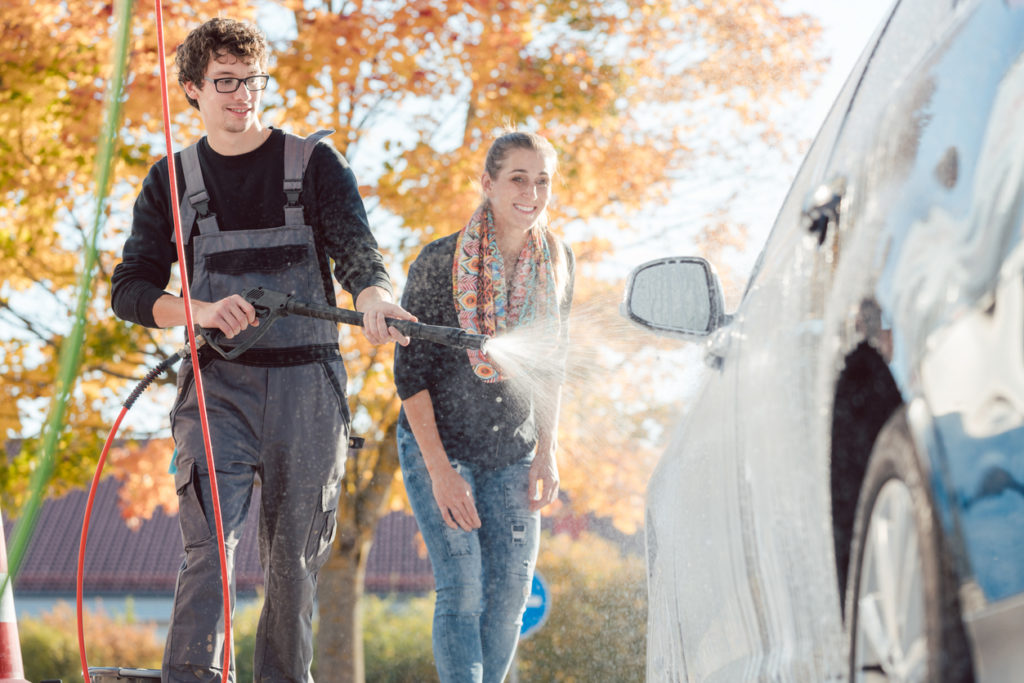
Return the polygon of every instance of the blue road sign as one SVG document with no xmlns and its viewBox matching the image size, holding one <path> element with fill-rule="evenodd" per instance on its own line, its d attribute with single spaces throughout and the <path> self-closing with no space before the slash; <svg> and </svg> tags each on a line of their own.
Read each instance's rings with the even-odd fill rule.
<svg viewBox="0 0 1024 683">
<path fill-rule="evenodd" d="M 528 598 L 521 629 L 521 638 L 525 638 L 540 629 L 546 621 L 550 610 L 550 601 L 548 588 L 546 583 L 538 572 L 535 572 L 532 583 L 531 592 Z"/>
</svg>

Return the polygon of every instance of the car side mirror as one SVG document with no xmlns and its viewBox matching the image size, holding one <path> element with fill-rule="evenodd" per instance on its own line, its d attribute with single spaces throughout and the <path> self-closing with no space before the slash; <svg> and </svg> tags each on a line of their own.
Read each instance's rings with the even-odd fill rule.
<svg viewBox="0 0 1024 683">
<path fill-rule="evenodd" d="M 647 262 L 634 269 L 628 277 L 621 312 L 630 321 L 659 333 L 687 338 L 706 337 L 727 321 L 721 287 L 711 264 L 701 257 L 668 257 Z"/>
</svg>

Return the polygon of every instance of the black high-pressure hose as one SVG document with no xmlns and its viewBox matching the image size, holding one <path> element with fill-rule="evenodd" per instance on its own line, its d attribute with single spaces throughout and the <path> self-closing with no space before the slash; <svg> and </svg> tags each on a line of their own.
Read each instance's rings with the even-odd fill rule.
<svg viewBox="0 0 1024 683">
<path fill-rule="evenodd" d="M 363 326 L 363 313 L 326 305 L 313 304 L 297 300 L 288 295 L 258 287 L 245 291 L 243 296 L 257 307 L 263 324 L 260 332 L 264 333 L 278 317 L 290 314 L 326 320 L 356 326 Z M 397 319 L 387 318 L 386 322 L 407 336 L 457 348 L 482 350 L 490 339 L 487 335 L 469 333 L 461 329 Z M 126 410 L 131 408 L 144 391 L 162 374 L 181 360 L 191 355 L 187 344 L 149 370 L 137 384 L 123 403 Z M 199 344 L 207 343 L 225 358 L 230 359 L 253 344 L 261 334 L 252 339 L 243 347 L 221 348 L 219 343 L 224 341 L 224 335 L 218 330 L 201 330 L 202 334 Z"/>
<path fill-rule="evenodd" d="M 198 344 L 207 343 L 226 359 L 232 359 L 254 344 L 279 317 L 291 314 L 320 319 L 356 326 L 363 326 L 363 313 L 326 305 L 315 304 L 299 301 L 287 295 L 258 287 L 246 291 L 242 295 L 257 307 L 262 323 L 258 333 L 243 346 L 226 348 L 219 346 L 226 339 L 220 330 L 201 329 L 202 335 Z M 390 318 L 386 318 L 387 323 L 410 337 L 457 348 L 483 350 L 490 339 L 487 335 L 469 333 L 461 329 Z M 187 344 L 149 370 L 137 384 L 122 405 L 129 410 L 141 395 L 160 375 L 190 354 Z"/>
<path fill-rule="evenodd" d="M 127 409 L 131 409 L 136 401 L 141 395 L 150 385 L 154 381 L 167 370 L 172 367 L 179 361 L 189 355 L 189 348 L 185 346 L 163 360 L 157 365 L 148 371 L 146 375 L 139 381 L 122 405 Z"/>
</svg>

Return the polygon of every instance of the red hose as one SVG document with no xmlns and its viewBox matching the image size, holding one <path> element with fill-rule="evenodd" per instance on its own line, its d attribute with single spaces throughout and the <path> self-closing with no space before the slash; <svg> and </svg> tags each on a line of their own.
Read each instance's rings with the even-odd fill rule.
<svg viewBox="0 0 1024 683">
<path fill-rule="evenodd" d="M 83 676 L 86 683 L 90 683 L 89 669 L 87 661 L 84 636 L 83 597 L 84 560 L 90 517 L 96 491 L 102 470 L 111 445 L 123 419 L 129 408 L 126 404 L 122 409 L 109 433 L 100 456 L 89 491 L 86 506 L 81 533 L 77 569 L 77 575 L 76 592 L 78 639 Z"/>
<path fill-rule="evenodd" d="M 161 0 L 155 0 L 159 52 L 158 57 L 162 96 L 163 113 L 172 213 L 178 253 L 179 270 L 185 309 L 187 330 L 210 483 L 218 544 L 221 573 L 225 631 L 225 641 L 223 665 L 223 680 L 229 677 L 232 646 L 230 590 L 222 518 L 203 386 L 198 358 L 187 272 L 185 264 L 184 243 L 177 199 L 178 195 L 171 132 L 168 85 L 165 62 L 166 54 L 163 29 Z M 89 522 L 96 491 L 109 450 L 119 428 L 132 402 L 126 402 L 107 437 L 89 490 L 81 535 L 77 571 L 77 613 L 80 659 L 85 683 L 91 683 L 84 639 L 83 602 L 84 561 Z"/>
<path fill-rule="evenodd" d="M 210 483 L 216 529 L 221 570 L 225 633 L 223 668 L 223 676 L 225 680 L 229 677 L 232 646 L 230 590 L 223 527 L 216 474 L 202 379 L 198 357 L 184 247 L 185 242 L 181 224 L 171 131 L 168 84 L 165 60 L 166 54 L 163 29 L 161 0 L 155 0 L 155 5 L 159 52 L 158 61 L 160 72 L 162 102 L 171 203 L 178 255 L 179 270 L 190 350 Z"/>
</svg>

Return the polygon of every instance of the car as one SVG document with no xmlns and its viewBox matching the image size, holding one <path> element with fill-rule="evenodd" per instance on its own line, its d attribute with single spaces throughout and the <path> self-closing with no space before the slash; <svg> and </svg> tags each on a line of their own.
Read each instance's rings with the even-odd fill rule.
<svg viewBox="0 0 1024 683">
<path fill-rule="evenodd" d="M 621 305 L 622 315 L 654 332 L 701 344 L 707 367 L 646 488 L 645 530 L 648 579 L 647 680 L 652 681 L 1024 681 L 1024 18 L 1022 0 L 898 0 L 870 40 L 806 154 L 733 312 L 726 312 L 720 282 L 712 263 L 693 255 L 657 259 L 632 270 Z"/>
</svg>

